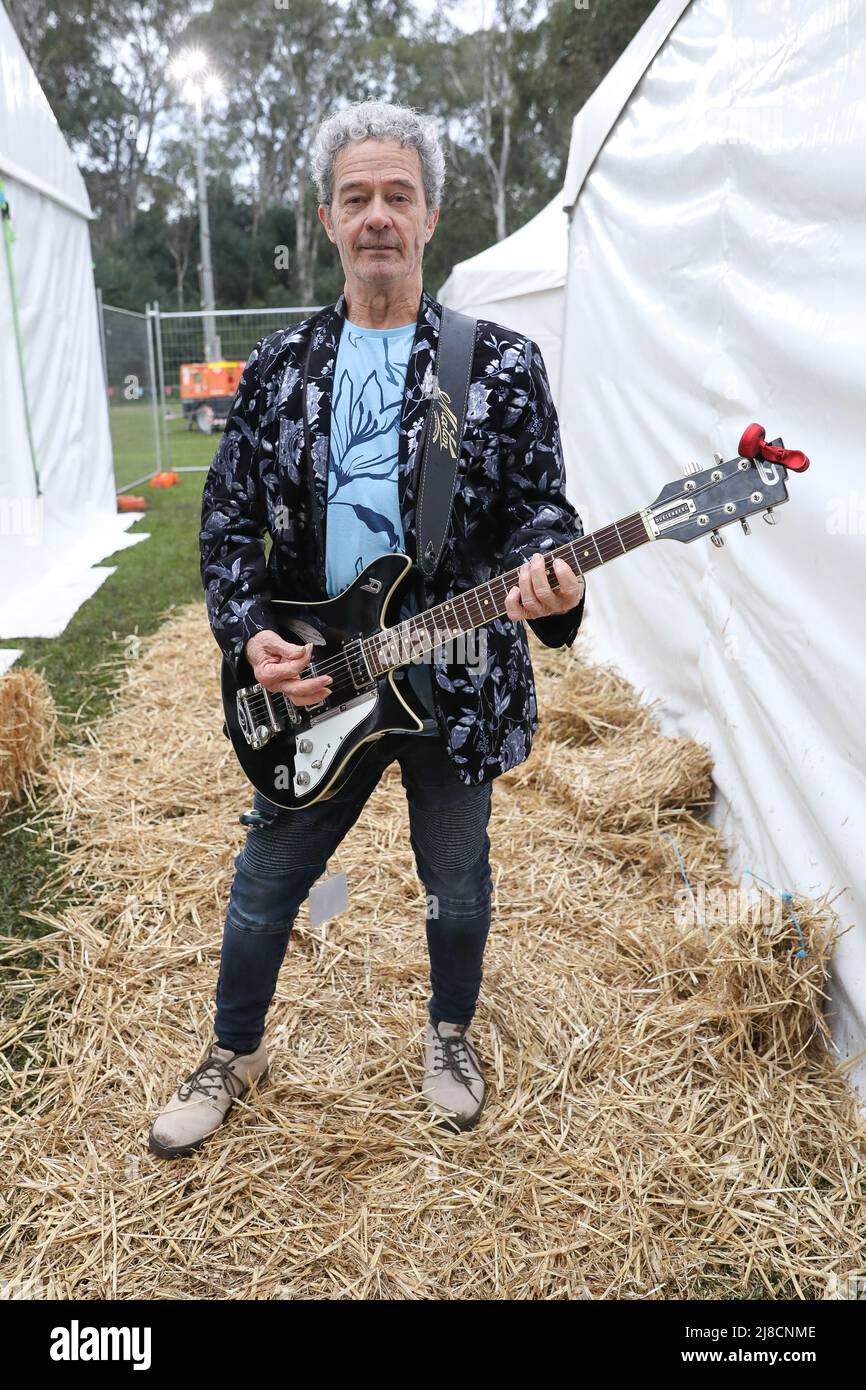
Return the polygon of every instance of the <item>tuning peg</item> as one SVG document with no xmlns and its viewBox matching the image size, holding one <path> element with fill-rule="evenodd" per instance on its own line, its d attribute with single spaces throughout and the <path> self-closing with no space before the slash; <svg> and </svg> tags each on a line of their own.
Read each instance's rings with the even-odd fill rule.
<svg viewBox="0 0 866 1390">
<path fill-rule="evenodd" d="M 698 472 L 701 471 L 700 464 L 694 460 L 683 466 L 683 472 L 684 476 L 689 476 Z"/>
<path fill-rule="evenodd" d="M 743 531 L 746 536 L 751 534 L 749 525 L 746 518 L 741 518 L 740 520 Z"/>
<path fill-rule="evenodd" d="M 717 530 L 714 530 L 711 535 L 712 543 L 718 548 L 723 547 L 725 543 L 724 539 Z"/>
<path fill-rule="evenodd" d="M 766 524 L 775 525 L 775 517 L 772 515 L 773 509 L 769 508 L 763 515 L 763 519 Z"/>
</svg>

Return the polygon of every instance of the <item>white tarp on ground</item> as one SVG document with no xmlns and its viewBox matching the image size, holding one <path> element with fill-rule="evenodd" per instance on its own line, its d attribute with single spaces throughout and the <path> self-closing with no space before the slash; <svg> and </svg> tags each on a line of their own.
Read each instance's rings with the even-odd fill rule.
<svg viewBox="0 0 866 1390">
<path fill-rule="evenodd" d="M 0 677 L 4 674 L 22 654 L 21 649 L 0 649 Z"/>
<path fill-rule="evenodd" d="M 755 520 L 749 539 L 732 527 L 720 552 L 705 542 L 651 544 L 589 577 L 586 628 L 595 654 L 616 664 L 649 697 L 663 699 L 667 727 L 694 735 L 712 750 L 723 821 L 737 870 L 748 867 L 777 887 L 816 895 L 843 890 L 834 905 L 847 932 L 835 950 L 830 1017 L 836 1045 L 859 1089 L 866 1089 L 866 1026 L 866 781 L 864 777 L 866 489 L 862 481 L 862 373 L 866 352 L 866 238 L 861 171 L 866 165 L 866 7 L 830 0 L 676 0 L 659 6 L 637 39 L 638 63 L 625 56 L 599 90 L 591 130 L 577 118 L 564 198 L 572 206 L 561 415 L 570 494 L 591 530 L 648 504 L 691 458 L 708 467 L 715 451 L 732 459 L 745 423 L 756 420 L 813 459 L 809 472 L 788 477 L 790 499 L 773 529 Z"/>
<path fill-rule="evenodd" d="M 0 5 L 0 166 L 15 238 L 11 247 L 23 346 L 24 381 L 16 344 L 12 292 L 5 253 L 0 244 L 0 585 L 3 638 L 56 634 L 110 571 L 90 569 L 98 560 L 144 537 L 124 534 L 137 515 L 118 515 L 101 355 L 88 222 L 92 215 L 84 182 L 4 9 Z M 29 403 L 32 449 L 28 435 L 25 401 Z"/>
<path fill-rule="evenodd" d="M 567 256 L 567 216 L 563 208 L 563 196 L 559 195 L 527 223 L 512 234 L 473 257 L 457 264 L 438 293 L 439 301 L 457 311 L 488 319 L 527 334 L 537 343 L 544 359 L 554 398 L 558 399 L 559 372 Z"/>
<path fill-rule="evenodd" d="M 146 533 L 127 534 L 123 530 L 144 513 L 134 513 L 118 516 L 87 505 L 70 512 L 44 516 L 36 544 L 27 537 L 4 537 L 0 572 L 9 571 L 15 578 L 14 590 L 8 592 L 0 587 L 0 641 L 8 641 L 14 637 L 52 638 L 61 634 L 76 611 L 114 571 L 114 567 L 99 566 L 99 561 L 148 537 Z"/>
</svg>

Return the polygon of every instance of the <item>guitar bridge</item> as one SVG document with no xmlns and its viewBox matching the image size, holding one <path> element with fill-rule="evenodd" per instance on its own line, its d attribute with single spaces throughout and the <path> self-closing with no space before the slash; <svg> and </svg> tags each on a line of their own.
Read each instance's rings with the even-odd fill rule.
<svg viewBox="0 0 866 1390">
<path fill-rule="evenodd" d="M 248 745 L 255 750 L 261 749 L 276 736 L 284 731 L 287 723 L 296 724 L 300 722 L 300 715 L 292 703 L 281 696 L 272 696 L 260 683 L 250 687 L 238 689 L 236 703 L 239 726 Z M 286 712 L 287 718 L 279 713 L 276 706 L 277 700 Z"/>
</svg>

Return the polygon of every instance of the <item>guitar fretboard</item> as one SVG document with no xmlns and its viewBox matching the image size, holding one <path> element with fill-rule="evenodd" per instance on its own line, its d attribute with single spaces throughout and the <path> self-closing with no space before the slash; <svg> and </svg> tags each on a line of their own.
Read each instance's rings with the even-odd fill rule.
<svg viewBox="0 0 866 1390">
<path fill-rule="evenodd" d="M 483 625 L 505 612 L 507 593 L 518 584 L 519 569 L 513 569 L 443 603 L 411 617 L 379 634 L 362 640 L 361 646 L 371 674 L 378 676 Z M 639 512 L 543 554 L 548 581 L 553 589 L 559 585 L 552 565 L 555 558 L 563 558 L 575 574 L 583 574 L 635 548 L 651 539 Z"/>
</svg>

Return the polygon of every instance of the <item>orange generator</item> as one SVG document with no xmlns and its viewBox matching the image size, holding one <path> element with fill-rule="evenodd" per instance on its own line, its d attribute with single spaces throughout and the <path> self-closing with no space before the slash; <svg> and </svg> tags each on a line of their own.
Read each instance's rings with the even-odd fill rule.
<svg viewBox="0 0 866 1390">
<path fill-rule="evenodd" d="M 222 428 L 225 424 L 229 409 L 235 396 L 245 363 L 241 361 L 220 360 L 203 363 L 182 364 L 180 368 L 180 396 L 184 417 L 188 419 L 190 429 L 196 428 L 209 435 L 214 428 Z"/>
</svg>

